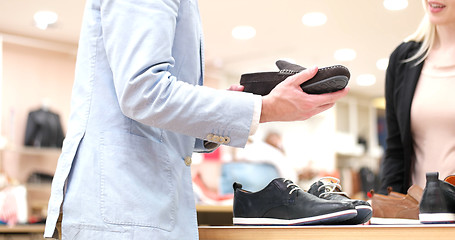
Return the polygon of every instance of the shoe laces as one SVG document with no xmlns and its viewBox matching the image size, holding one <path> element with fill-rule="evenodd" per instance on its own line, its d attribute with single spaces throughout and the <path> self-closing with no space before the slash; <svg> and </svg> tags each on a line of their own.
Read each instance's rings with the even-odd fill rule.
<svg viewBox="0 0 455 240">
<path fill-rule="evenodd" d="M 324 177 L 319 179 L 323 184 L 318 188 L 318 192 L 323 191 L 323 192 L 318 196 L 322 198 L 328 195 L 332 194 L 336 194 L 348 196 L 347 195 L 346 193 L 341 191 L 341 189 L 340 180 L 334 177 Z"/>
<path fill-rule="evenodd" d="M 301 189 L 298 185 L 294 183 L 290 180 L 284 179 L 283 182 L 288 184 L 287 185 L 286 187 L 288 188 L 292 187 L 293 188 L 289 191 L 289 195 L 291 195 L 294 191 L 298 190 L 302 190 Z"/>
</svg>

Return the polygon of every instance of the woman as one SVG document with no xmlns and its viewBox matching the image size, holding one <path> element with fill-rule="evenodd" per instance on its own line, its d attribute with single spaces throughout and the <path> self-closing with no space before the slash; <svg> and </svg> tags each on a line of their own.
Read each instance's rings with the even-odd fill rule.
<svg viewBox="0 0 455 240">
<path fill-rule="evenodd" d="M 392 187 L 394 191 L 405 193 L 412 184 L 417 185 L 424 189 L 426 172 L 435 171 L 439 172 L 442 178 L 455 172 L 455 110 L 454 106 L 455 96 L 453 89 L 455 89 L 455 0 L 423 0 L 423 5 L 426 13 L 417 31 L 400 44 L 391 55 L 386 75 L 386 109 L 388 132 L 386 153 L 382 166 L 382 185 L 380 191 L 386 193 L 388 187 Z"/>
</svg>

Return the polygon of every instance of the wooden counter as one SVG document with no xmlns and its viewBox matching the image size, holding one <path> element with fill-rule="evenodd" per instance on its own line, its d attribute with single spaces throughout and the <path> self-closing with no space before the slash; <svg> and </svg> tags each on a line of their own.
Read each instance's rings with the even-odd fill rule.
<svg viewBox="0 0 455 240">
<path fill-rule="evenodd" d="M 45 226 L 43 225 L 45 224 L 33 224 L 31 225 L 17 225 L 13 227 L 11 227 L 4 225 L 0 225 L 0 240 L 42 240 L 44 239 L 43 235 Z"/>
<path fill-rule="evenodd" d="M 196 206 L 198 222 L 199 225 L 212 226 L 232 226 L 232 221 L 233 215 L 232 210 L 232 206 L 223 206 L 203 205 L 198 205 Z"/>
<path fill-rule="evenodd" d="M 295 240 L 299 239 L 310 240 L 327 240 L 331 239 L 338 240 L 391 240 L 395 239 L 404 240 L 455 240 L 455 224 L 430 224 L 428 225 L 375 225 L 335 226 L 318 226 L 260 227 L 228 226 L 224 227 L 214 226 L 200 226 L 199 229 L 200 240 L 251 240 L 255 239 L 266 240 Z"/>
<path fill-rule="evenodd" d="M 45 224 L 37 224 L 35 225 L 17 225 L 13 227 L 10 227 L 5 225 L 1 225 L 0 228 L 0 234 L 17 233 L 44 233 Z"/>
<path fill-rule="evenodd" d="M 225 205 L 227 206 L 219 205 L 196 205 L 196 210 L 199 212 L 205 212 L 226 213 L 230 213 L 232 214 L 233 209 L 232 205 Z"/>
<path fill-rule="evenodd" d="M 256 239 L 261 240 L 314 240 L 387 240 L 433 240 L 451 240 L 455 239 L 455 224 L 436 224 L 434 225 L 376 225 L 336 226 L 310 226 L 288 227 L 264 227 L 218 226 L 200 226 L 199 229 L 200 240 L 252 240 Z M 36 225 L 19 225 L 12 228 L 5 226 L 0 226 L 0 239 L 4 239 L 5 235 L 22 233 L 28 234 L 28 238 L 23 237 L 19 239 L 41 239 L 44 231 L 44 225 L 38 224 Z"/>
</svg>

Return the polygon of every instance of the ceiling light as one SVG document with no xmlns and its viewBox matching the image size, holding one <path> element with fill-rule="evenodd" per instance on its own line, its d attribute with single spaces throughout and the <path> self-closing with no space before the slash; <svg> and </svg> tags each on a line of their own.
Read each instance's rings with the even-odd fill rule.
<svg viewBox="0 0 455 240">
<path fill-rule="evenodd" d="M 56 23 L 58 18 L 58 17 L 57 13 L 50 11 L 39 11 L 34 14 L 34 19 L 36 27 L 43 30 L 47 29 L 48 26 Z"/>
<path fill-rule="evenodd" d="M 313 13 L 308 13 L 303 16 L 302 19 L 302 23 L 307 26 L 313 27 L 316 26 L 320 26 L 326 23 L 327 19 L 326 15 L 320 12 L 311 12 Z"/>
<path fill-rule="evenodd" d="M 401 10 L 407 8 L 408 4 L 408 1 L 406 0 L 384 0 L 383 3 L 384 7 L 388 10 L 394 11 Z"/>
<path fill-rule="evenodd" d="M 343 48 L 345 49 L 340 49 L 334 52 L 334 58 L 339 61 L 351 61 L 355 59 L 356 58 L 356 54 L 355 50 L 347 48 Z"/>
<path fill-rule="evenodd" d="M 356 79 L 356 83 L 360 86 L 371 86 L 375 84 L 376 82 L 376 77 L 372 74 L 361 74 L 363 75 L 359 75 Z"/>
<path fill-rule="evenodd" d="M 232 36 L 236 39 L 245 40 L 253 38 L 256 34 L 256 31 L 253 27 L 249 26 L 236 26 L 232 31 Z"/>
<path fill-rule="evenodd" d="M 388 66 L 389 59 L 387 58 L 382 58 L 380 59 L 376 62 L 377 69 L 378 68 L 380 70 L 386 70 Z"/>
</svg>

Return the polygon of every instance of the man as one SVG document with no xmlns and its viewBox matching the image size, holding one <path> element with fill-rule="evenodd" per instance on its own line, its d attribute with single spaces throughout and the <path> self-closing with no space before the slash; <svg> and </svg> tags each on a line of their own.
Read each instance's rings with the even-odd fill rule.
<svg viewBox="0 0 455 240">
<path fill-rule="evenodd" d="M 229 91 L 212 89 L 201 86 L 203 77 L 201 29 L 197 1 L 191 0 L 87 0 L 80 40 L 72 102 L 72 110 L 67 134 L 54 178 L 49 206 L 45 237 L 57 236 L 55 226 L 61 210 L 62 214 L 62 238 L 68 239 L 198 239 L 198 234 L 195 205 L 192 189 L 190 166 L 192 151 L 211 151 L 221 144 L 237 147 L 244 147 L 249 135 L 253 134 L 259 122 L 304 120 L 333 106 L 334 102 L 347 94 L 347 90 L 321 95 L 309 95 L 304 93 L 298 85 L 316 74 L 317 68 L 313 67 L 289 78 L 280 84 L 268 95 L 263 97 L 242 92 L 242 86 L 232 86 Z"/>
</svg>

